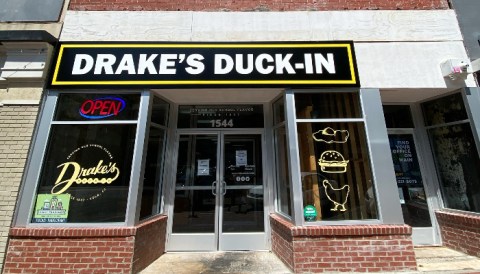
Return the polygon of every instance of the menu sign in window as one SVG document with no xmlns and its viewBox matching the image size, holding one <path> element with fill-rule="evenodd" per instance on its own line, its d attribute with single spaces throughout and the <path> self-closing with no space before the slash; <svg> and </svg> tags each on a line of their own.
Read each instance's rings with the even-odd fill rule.
<svg viewBox="0 0 480 274">
<path fill-rule="evenodd" d="M 418 160 L 415 149 L 413 135 L 409 134 L 389 134 L 389 139 L 391 152 L 393 160 L 396 178 L 399 185 L 415 185 L 422 184 L 421 173 Z"/>
</svg>

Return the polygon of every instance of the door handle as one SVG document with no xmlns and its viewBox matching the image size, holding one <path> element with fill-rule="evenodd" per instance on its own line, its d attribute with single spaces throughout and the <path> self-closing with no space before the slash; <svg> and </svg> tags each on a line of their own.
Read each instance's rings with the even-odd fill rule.
<svg viewBox="0 0 480 274">
<path fill-rule="evenodd" d="M 214 181 L 212 184 L 212 189 L 211 190 L 213 195 L 216 196 L 216 185 L 217 181 Z"/>
<path fill-rule="evenodd" d="M 222 195 L 225 195 L 226 193 L 226 182 L 224 181 L 222 181 Z"/>
</svg>

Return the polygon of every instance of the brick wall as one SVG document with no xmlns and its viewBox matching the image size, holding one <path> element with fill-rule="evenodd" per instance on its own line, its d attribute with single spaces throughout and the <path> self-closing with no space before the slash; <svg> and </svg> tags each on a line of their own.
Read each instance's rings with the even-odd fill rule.
<svg viewBox="0 0 480 274">
<path fill-rule="evenodd" d="M 0 272 L 2 272 L 4 258 L 8 236 L 20 183 L 24 169 L 26 159 L 38 110 L 38 106 L 12 105 L 0 106 Z"/>
<path fill-rule="evenodd" d="M 136 227 L 85 228 L 11 228 L 10 237 L 4 268 L 4 273 L 127 273 L 138 272 L 164 253 L 164 242 L 157 246 L 159 239 L 165 239 L 167 216 L 159 216 L 147 222 L 143 223 Z M 139 256 L 154 250 L 154 256 L 143 257 Z"/>
<path fill-rule="evenodd" d="M 290 269 L 294 269 L 294 262 L 295 258 L 294 254 L 293 239 L 289 225 L 281 222 L 281 220 L 277 220 L 278 217 L 272 216 L 271 219 L 272 228 L 271 231 L 271 238 L 272 252 L 276 254 Z M 275 224 L 275 226 L 272 225 Z"/>
<path fill-rule="evenodd" d="M 136 273 L 143 269 L 149 265 L 158 258 L 165 252 L 166 234 L 166 226 L 167 224 L 165 216 L 155 218 L 144 223 L 138 227 L 135 240 L 133 264 L 133 273 Z M 160 221 L 159 218 L 163 218 Z"/>
<path fill-rule="evenodd" d="M 207 1 L 187 0 L 180 1 L 162 0 L 71 0 L 69 10 L 143 10 L 150 11 L 154 10 L 171 11 L 277 11 L 310 10 L 314 11 L 329 10 L 410 10 L 448 9 L 448 0 L 399 0 L 395 1 L 377 0 L 319 0 L 315 1 L 307 0 L 266 0 L 262 1 L 244 0 L 211 0 Z"/>
<path fill-rule="evenodd" d="M 417 269 L 411 236 L 412 230 L 408 225 L 369 225 L 335 226 L 311 226 L 297 227 L 273 213 L 270 218 L 272 230 L 272 251 L 288 266 L 296 273 L 333 272 L 370 272 L 403 271 L 413 271 Z"/>
<path fill-rule="evenodd" d="M 442 237 L 443 245 L 461 252 L 474 256 L 480 257 L 480 216 L 477 214 L 462 213 L 443 211 L 437 211 L 436 215 Z"/>
</svg>

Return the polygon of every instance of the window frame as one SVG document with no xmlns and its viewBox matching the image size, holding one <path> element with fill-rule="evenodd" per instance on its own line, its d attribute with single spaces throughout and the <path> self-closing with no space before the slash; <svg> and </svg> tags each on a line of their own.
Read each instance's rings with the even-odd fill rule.
<svg viewBox="0 0 480 274">
<path fill-rule="evenodd" d="M 290 149 L 291 177 L 293 209 L 292 216 L 293 222 L 297 225 L 312 226 L 327 225 L 383 224 L 381 223 L 398 224 L 403 224 L 403 216 L 401 212 L 400 203 L 396 186 L 396 181 L 391 158 L 387 132 L 384 118 L 379 89 L 346 89 L 296 90 L 287 90 L 285 96 L 285 107 L 287 130 L 287 139 Z M 305 222 L 303 215 L 303 194 L 301 184 L 296 182 L 301 182 L 301 176 L 300 159 L 298 145 L 297 123 L 302 122 L 352 122 L 363 123 L 365 131 L 366 137 L 368 155 L 370 163 L 377 208 L 377 219 L 351 220 L 327 221 L 323 221 Z M 297 119 L 295 105 L 295 94 L 298 93 L 358 93 L 359 95 L 361 118 L 304 119 Z M 382 183 L 377 183 L 386 181 L 391 182 L 390 184 Z M 377 144 L 373 144 L 370 140 L 376 140 Z"/>
<path fill-rule="evenodd" d="M 480 113 L 479 108 L 480 88 L 476 87 L 466 87 L 462 89 L 458 89 L 448 93 L 443 94 L 418 102 L 418 112 L 422 114 L 422 123 L 425 134 L 425 138 L 430 150 L 430 155 L 433 165 L 431 173 L 436 177 L 435 183 L 436 190 L 438 194 L 438 208 L 454 212 L 465 213 L 480 216 L 480 212 L 471 211 L 453 208 L 447 206 L 447 202 L 445 196 L 445 192 L 441 176 L 439 175 L 439 171 L 437 167 L 437 159 L 430 138 L 430 130 L 438 128 L 460 125 L 468 125 L 471 130 L 473 139 L 475 144 L 478 156 L 480 157 L 480 129 L 478 126 L 480 119 L 476 119 L 476 114 Z M 446 97 L 451 96 L 459 93 L 466 113 L 466 119 L 432 125 L 426 125 L 422 104 Z"/>
<path fill-rule="evenodd" d="M 292 188 L 291 173 L 289 178 L 287 178 L 287 183 L 289 188 L 290 204 L 286 206 L 290 207 L 290 214 L 287 212 L 283 212 L 281 203 L 282 201 L 280 197 L 281 195 L 279 192 L 281 191 L 279 183 L 279 166 L 278 164 L 279 160 L 278 149 L 282 149 L 278 146 L 279 144 L 279 137 L 278 132 L 283 128 L 285 135 L 285 145 L 288 146 L 288 133 L 286 117 L 286 103 L 285 94 L 281 94 L 272 100 L 271 108 L 272 122 L 272 141 L 274 162 L 273 171 L 274 185 L 273 189 L 274 197 L 274 208 L 276 213 L 280 215 L 284 218 L 288 220 L 292 220 L 294 213 L 294 202 L 292 198 Z M 275 103 L 283 103 L 284 115 L 283 120 L 276 123 L 275 118 Z M 285 152 L 286 162 L 287 160 L 286 167 L 291 172 L 290 159 L 291 152 L 287 149 Z"/>
<path fill-rule="evenodd" d="M 150 104 L 151 93 L 148 91 L 132 90 L 126 91 L 102 90 L 95 90 L 81 91 L 75 90 L 62 92 L 62 91 L 47 90 L 43 96 L 36 127 L 31 143 L 31 151 L 26 162 L 25 173 L 22 182 L 14 220 L 13 222 L 14 226 L 27 227 L 99 227 L 132 226 L 138 223 L 136 211 L 137 205 L 140 201 L 139 196 L 139 179 L 143 173 L 142 159 L 146 138 L 142 138 L 145 134 L 149 113 L 148 109 Z M 36 200 L 37 191 L 52 126 L 58 124 L 127 124 L 136 124 L 134 148 L 133 150 L 130 175 L 130 181 L 124 222 L 102 222 L 80 223 L 33 223 L 32 218 Z M 97 121 L 56 121 L 54 120 L 59 94 L 74 94 L 76 93 L 109 94 L 138 94 L 140 98 L 137 120 Z"/>
<path fill-rule="evenodd" d="M 171 124 L 172 108 L 172 103 L 166 99 L 155 94 L 151 94 L 149 101 L 148 114 L 145 132 L 145 144 L 143 152 L 141 175 L 140 178 L 144 178 L 146 166 L 147 151 L 150 137 L 150 128 L 159 129 L 163 131 L 163 147 L 161 152 L 162 156 L 160 162 L 161 169 L 159 175 L 160 179 L 159 184 L 154 193 L 154 201 L 152 205 L 152 214 L 143 218 L 141 215 L 141 210 L 143 197 L 143 186 L 144 188 L 143 180 L 139 182 L 138 197 L 135 218 L 135 223 L 140 223 L 148 221 L 163 212 L 163 199 L 165 191 L 165 178 L 167 171 L 165 165 L 166 155 L 168 151 L 167 147 L 169 142 L 169 125 Z M 152 121 L 152 109 L 154 105 L 154 98 L 161 99 L 164 103 L 168 104 L 168 108 L 164 125 L 156 123 Z"/>
</svg>

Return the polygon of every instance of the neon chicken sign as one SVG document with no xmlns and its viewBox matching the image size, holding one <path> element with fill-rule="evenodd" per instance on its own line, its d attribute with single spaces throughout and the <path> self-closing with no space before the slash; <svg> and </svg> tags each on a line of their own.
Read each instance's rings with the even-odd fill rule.
<svg viewBox="0 0 480 274">
<path fill-rule="evenodd" d="M 79 112 L 82 117 L 89 119 L 101 119 L 113 116 L 117 116 L 120 112 L 124 110 L 126 104 L 125 100 L 118 97 L 109 96 L 95 99 L 89 99 L 84 101 L 80 107 Z"/>
</svg>

